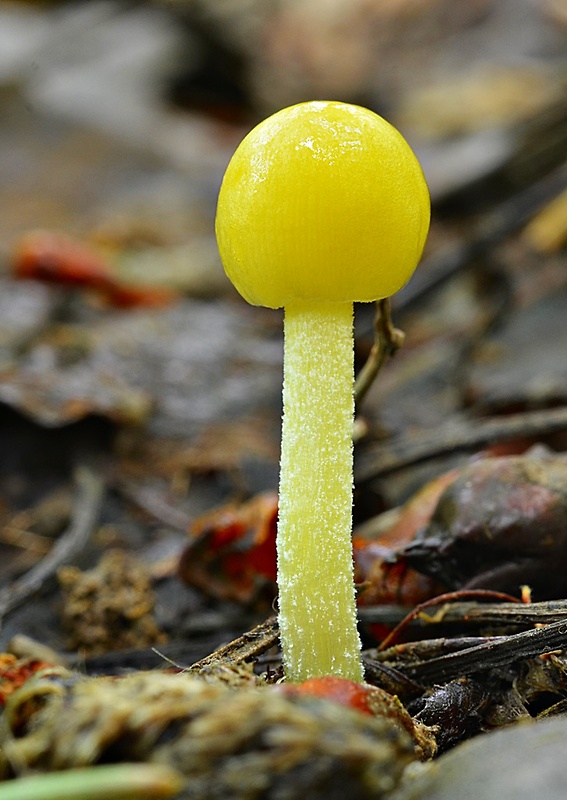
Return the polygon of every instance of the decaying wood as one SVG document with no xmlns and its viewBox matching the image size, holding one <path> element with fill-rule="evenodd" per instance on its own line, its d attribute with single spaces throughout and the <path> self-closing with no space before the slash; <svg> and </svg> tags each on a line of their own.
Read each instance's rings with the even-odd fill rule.
<svg viewBox="0 0 567 800">
<path fill-rule="evenodd" d="M 396 668 L 411 679 L 423 684 L 429 684 L 447 681 L 466 675 L 475 674 L 504 666 L 548 652 L 567 648 L 567 621 L 561 620 L 541 628 L 501 637 L 494 637 L 455 653 L 448 653 L 426 660 L 406 664 L 397 663 Z M 389 651 L 384 651 L 383 656 Z"/>
<path fill-rule="evenodd" d="M 235 666 L 255 659 L 277 643 L 279 632 L 275 616 L 270 618 L 231 642 L 218 649 L 207 657 L 193 664 L 190 669 L 198 671 L 219 664 Z"/>
<path fill-rule="evenodd" d="M 530 603 L 484 603 L 463 601 L 444 604 L 441 609 L 433 613 L 418 614 L 410 624 L 414 627 L 427 628 L 436 625 L 458 624 L 460 628 L 484 626 L 507 631 L 519 627 L 523 628 L 539 624 L 547 624 L 567 619 L 567 600 L 556 600 Z M 369 606 L 358 609 L 359 619 L 366 623 L 396 624 L 402 620 L 408 610 L 397 606 Z"/>
</svg>

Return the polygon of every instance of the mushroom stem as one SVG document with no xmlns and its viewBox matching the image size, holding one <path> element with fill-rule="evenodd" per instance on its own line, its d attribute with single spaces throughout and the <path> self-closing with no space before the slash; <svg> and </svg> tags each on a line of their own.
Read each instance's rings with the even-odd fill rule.
<svg viewBox="0 0 567 800">
<path fill-rule="evenodd" d="M 296 301 L 285 306 L 285 332 L 282 448 L 281 459 L 279 515 L 277 540 L 278 552 L 279 620 L 286 680 L 301 681 L 316 675 L 335 675 L 362 682 L 363 675 L 357 626 L 351 538 L 352 516 L 352 434 L 354 407 L 353 303 Z"/>
</svg>

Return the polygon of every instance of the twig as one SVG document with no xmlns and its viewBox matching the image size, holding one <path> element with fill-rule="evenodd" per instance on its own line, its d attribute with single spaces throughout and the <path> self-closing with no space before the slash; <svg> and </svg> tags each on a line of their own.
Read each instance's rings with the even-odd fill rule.
<svg viewBox="0 0 567 800">
<path fill-rule="evenodd" d="M 472 450 L 489 445 L 518 438 L 540 437 L 567 430 L 567 406 L 548 410 L 522 413 L 479 421 L 468 421 L 463 424 L 452 424 L 439 428 L 434 432 L 427 432 L 410 437 L 400 437 L 389 442 L 366 450 L 360 457 L 355 470 L 355 482 L 359 487 L 375 479 L 412 465 L 455 452 Z"/>
<path fill-rule="evenodd" d="M 228 644 L 221 647 L 211 654 L 192 665 L 191 670 L 200 670 L 218 663 L 226 665 L 236 665 L 253 660 L 277 643 L 279 632 L 275 616 L 270 618 Z"/>
<path fill-rule="evenodd" d="M 357 407 L 359 406 L 378 374 L 386 362 L 388 358 L 392 357 L 403 344 L 406 335 L 401 331 L 393 326 L 391 315 L 391 305 L 389 297 L 377 301 L 374 325 L 374 341 L 367 360 L 357 377 L 354 388 L 354 397 Z"/>
<path fill-rule="evenodd" d="M 444 606 L 442 614 L 426 618 L 419 612 L 417 617 L 412 620 L 411 625 L 417 624 L 421 627 L 430 627 L 436 624 L 444 625 L 457 623 L 462 626 L 479 626 L 486 625 L 503 629 L 532 627 L 535 623 L 546 624 L 567 619 L 567 600 L 527 603 L 501 603 L 455 602 Z M 380 623 L 387 624 L 398 624 L 407 613 L 409 609 L 399 606 L 370 606 L 358 608 L 359 619 L 366 624 Z"/>
<path fill-rule="evenodd" d="M 85 466 L 77 468 L 75 477 L 77 488 L 77 495 L 72 519 L 68 528 L 58 539 L 46 556 L 20 578 L 0 591 L 0 628 L 8 613 L 18 606 L 27 598 L 41 589 L 47 580 L 55 575 L 57 569 L 82 550 L 90 538 L 100 508 L 103 495 L 103 483 L 100 476 Z"/>
<path fill-rule="evenodd" d="M 482 219 L 475 231 L 469 239 L 447 247 L 425 259 L 407 286 L 395 296 L 393 303 L 396 310 L 405 310 L 423 299 L 456 274 L 490 250 L 494 245 L 519 229 L 543 207 L 567 187 L 567 167 L 562 166 L 546 177 L 514 195 L 511 199 L 499 205 Z"/>
<path fill-rule="evenodd" d="M 436 606 L 450 603 L 452 601 L 462 599 L 466 597 L 470 598 L 487 599 L 509 601 L 514 603 L 515 598 L 507 594 L 490 590 L 476 589 L 471 590 L 461 590 L 442 594 L 432 598 L 418 605 L 403 619 L 399 623 L 386 637 L 379 646 L 378 651 L 382 651 L 386 649 L 394 643 L 402 632 L 412 620 L 417 618 L 428 609 Z"/>
<path fill-rule="evenodd" d="M 508 636 L 496 637 L 484 643 L 457 652 L 444 655 L 426 661 L 409 664 L 396 664 L 397 668 L 410 678 L 424 684 L 446 681 L 459 677 L 509 665 L 516 661 L 537 656 L 553 650 L 565 649 L 567 645 L 567 621 L 562 620 L 537 629 L 526 631 Z"/>
<path fill-rule="evenodd" d="M 123 479 L 118 479 L 115 484 L 115 489 L 132 502 L 159 522 L 180 531 L 187 532 L 191 522 L 191 517 L 182 510 L 171 505 L 160 495 L 146 486 L 138 486 L 131 482 Z"/>
</svg>

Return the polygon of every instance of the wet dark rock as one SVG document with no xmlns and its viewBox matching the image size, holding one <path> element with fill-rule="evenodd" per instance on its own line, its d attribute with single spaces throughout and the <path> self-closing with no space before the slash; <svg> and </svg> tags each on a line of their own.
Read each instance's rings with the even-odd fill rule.
<svg viewBox="0 0 567 800">
<path fill-rule="evenodd" d="M 497 732 L 480 736 L 457 747 L 432 764 L 421 768 L 419 772 L 408 778 L 404 788 L 394 795 L 395 800 L 475 800 L 532 800 L 538 796 L 547 800 L 564 800 L 567 780 L 567 717 L 562 716 L 542 722 L 515 725 Z"/>
</svg>

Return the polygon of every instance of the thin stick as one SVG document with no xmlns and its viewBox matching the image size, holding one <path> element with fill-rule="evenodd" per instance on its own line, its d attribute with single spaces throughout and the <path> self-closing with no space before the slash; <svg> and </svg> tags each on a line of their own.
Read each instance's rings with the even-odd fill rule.
<svg viewBox="0 0 567 800">
<path fill-rule="evenodd" d="M 459 652 L 441 656 L 420 663 L 397 665 L 398 669 L 412 679 L 424 683 L 440 682 L 502 666 L 507 666 L 516 661 L 537 656 L 553 650 L 565 649 L 567 645 L 567 621 L 561 620 L 538 629 L 525 631 L 508 636 L 496 637 L 487 642 L 466 649 Z"/>
<path fill-rule="evenodd" d="M 517 438 L 528 438 L 547 435 L 567 430 L 567 406 L 549 410 L 522 413 L 479 421 L 468 421 L 464 424 L 451 424 L 437 429 L 433 432 L 428 431 L 411 437 L 400 437 L 392 440 L 388 443 L 366 450 L 360 457 L 358 467 L 355 471 L 355 483 L 359 487 L 379 477 L 390 474 L 403 468 L 456 452 L 473 450 L 477 448 Z"/>
<path fill-rule="evenodd" d="M 501 628 L 531 627 L 535 624 L 545 624 L 567 619 L 567 600 L 543 601 L 525 604 L 517 601 L 510 603 L 505 602 L 499 603 L 455 602 L 443 607 L 443 614 L 427 618 L 418 611 L 418 616 L 412 619 L 410 624 L 418 623 L 420 627 L 429 627 L 436 624 L 453 624 L 478 626 L 483 625 Z M 377 623 L 396 624 L 407 615 L 409 609 L 399 606 L 370 606 L 358 608 L 359 619 L 367 624 Z"/>
<path fill-rule="evenodd" d="M 265 621 L 231 642 L 221 647 L 209 655 L 191 665 L 190 670 L 194 671 L 210 667 L 218 663 L 225 665 L 237 665 L 254 660 L 277 643 L 279 633 L 276 618 L 271 616 Z"/>
<path fill-rule="evenodd" d="M 146 486 L 138 486 L 129 480 L 118 479 L 114 485 L 117 490 L 141 509 L 149 514 L 157 521 L 175 529 L 185 532 L 189 529 L 191 522 L 191 517 L 182 510 L 171 505 L 162 497 Z"/>
<path fill-rule="evenodd" d="M 20 578 L 0 591 L 0 628 L 8 613 L 18 606 L 27 598 L 41 589 L 47 580 L 55 575 L 58 568 L 82 550 L 91 536 L 100 508 L 103 495 L 103 483 L 99 475 L 85 466 L 77 468 L 75 477 L 77 492 L 72 519 L 68 528 L 58 539 L 46 556 Z"/>
<path fill-rule="evenodd" d="M 392 357 L 403 344 L 406 335 L 402 331 L 394 327 L 391 316 L 391 305 L 389 297 L 377 301 L 376 313 L 374 321 L 374 341 L 367 360 L 356 379 L 354 389 L 355 405 L 359 406 L 374 381 L 388 359 Z"/>
<path fill-rule="evenodd" d="M 538 211 L 567 188 L 567 167 L 563 165 L 553 172 L 519 192 L 486 214 L 479 223 L 468 240 L 460 240 L 457 244 L 448 246 L 426 258 L 422 263 L 410 282 L 394 299 L 394 307 L 397 311 L 406 310 L 422 301 L 459 272 L 467 268 L 473 261 L 477 260 L 506 237 L 523 227 Z M 529 152 L 533 153 L 533 146 Z"/>
<path fill-rule="evenodd" d="M 449 603 L 452 601 L 467 598 L 483 598 L 495 600 L 500 599 L 504 601 L 515 602 L 515 597 L 504 593 L 489 590 L 477 589 L 472 590 L 461 590 L 442 594 L 432 598 L 418 605 L 387 635 L 378 648 L 378 652 L 386 649 L 395 643 L 400 634 L 407 626 L 411 621 L 419 616 L 427 609 L 442 604 Z"/>
</svg>

